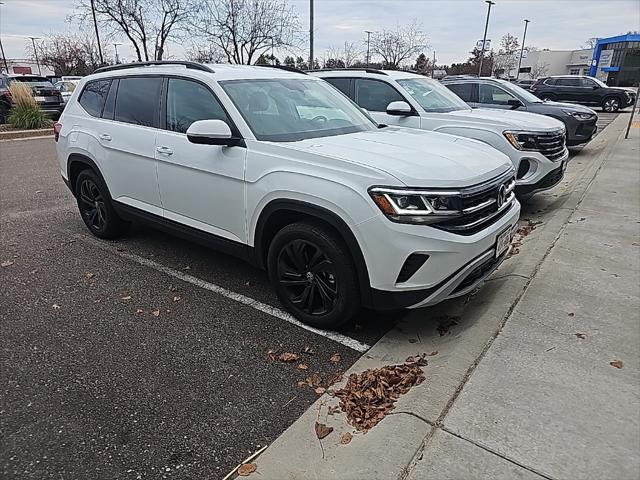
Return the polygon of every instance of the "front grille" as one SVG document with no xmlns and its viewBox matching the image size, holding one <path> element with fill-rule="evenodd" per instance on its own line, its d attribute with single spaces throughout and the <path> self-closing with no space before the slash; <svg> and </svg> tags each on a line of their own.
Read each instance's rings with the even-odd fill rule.
<svg viewBox="0 0 640 480">
<path fill-rule="evenodd" d="M 492 180 L 476 186 L 461 190 L 461 207 L 462 215 L 452 219 L 433 224 L 433 227 L 462 235 L 472 235 L 488 227 L 503 217 L 510 208 L 515 198 L 514 188 L 516 183 L 513 170 L 506 174 Z"/>
<path fill-rule="evenodd" d="M 564 130 L 553 132 L 543 134 L 535 134 L 535 141 L 537 149 L 546 157 L 553 161 L 560 159 L 566 153 L 566 135 Z"/>
<path fill-rule="evenodd" d="M 488 274 L 497 264 L 501 262 L 506 253 L 503 253 L 501 256 L 496 258 L 494 257 L 488 259 L 480 265 L 475 268 L 451 293 L 453 295 L 462 291 L 466 289 Z"/>
</svg>

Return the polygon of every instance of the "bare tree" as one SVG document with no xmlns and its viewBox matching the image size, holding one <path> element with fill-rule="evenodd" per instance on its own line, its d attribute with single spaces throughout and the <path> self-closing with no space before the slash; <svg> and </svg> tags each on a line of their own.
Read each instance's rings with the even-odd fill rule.
<svg viewBox="0 0 640 480">
<path fill-rule="evenodd" d="M 399 68 L 401 64 L 418 53 L 422 50 L 428 47 L 426 35 L 422 31 L 418 23 L 414 22 L 403 27 L 398 25 L 395 30 L 384 30 L 381 32 L 376 32 L 371 38 L 371 50 L 372 54 L 381 56 L 386 68 L 395 69 Z"/>
<path fill-rule="evenodd" d="M 591 49 L 595 48 L 598 39 L 595 37 L 590 37 L 582 44 L 580 46 L 581 49 Z"/>
<path fill-rule="evenodd" d="M 55 74 L 59 76 L 68 75 L 88 75 L 101 66 L 96 40 L 92 37 L 68 34 L 56 34 L 48 37 L 37 44 L 37 57 L 41 63 L 50 67 L 54 70 Z M 31 57 L 35 58 L 32 45 L 28 43 L 28 49 Z"/>
<path fill-rule="evenodd" d="M 222 63 L 226 61 L 226 55 L 212 44 L 194 44 L 186 52 L 187 59 L 193 61 L 201 63 Z"/>
<path fill-rule="evenodd" d="M 187 20 L 194 11 L 193 1 L 188 0 L 94 0 L 95 11 L 99 22 L 112 36 L 125 36 L 133 46 L 138 61 L 162 60 L 164 55 L 167 42 L 178 37 Z M 91 0 L 79 0 L 78 7 L 81 17 L 86 18 L 91 14 Z"/>
<path fill-rule="evenodd" d="M 548 71 L 550 64 L 549 64 L 545 62 L 541 63 L 537 63 L 531 67 L 531 72 L 530 70 L 529 75 L 530 79 L 537 79 L 541 77 L 545 76 Z"/>
<path fill-rule="evenodd" d="M 502 37 L 499 50 L 495 58 L 494 66 L 496 74 L 506 73 L 508 77 L 511 71 L 517 66 L 518 62 L 519 50 L 520 46 L 518 38 L 508 33 Z"/>
<path fill-rule="evenodd" d="M 195 34 L 205 41 L 214 45 L 225 54 L 228 62 L 239 64 L 252 64 L 258 57 L 275 48 L 294 46 L 297 42 L 297 34 L 300 30 L 298 17 L 294 9 L 288 5 L 287 0 L 200 0 L 197 15 L 192 18 L 191 23 Z"/>
<path fill-rule="evenodd" d="M 350 67 L 357 63 L 359 63 L 358 56 L 362 53 L 357 45 L 352 42 L 344 42 L 344 47 L 339 47 L 331 46 L 326 50 L 325 55 L 327 59 L 334 59 L 337 63 L 338 59 L 346 67 Z"/>
</svg>

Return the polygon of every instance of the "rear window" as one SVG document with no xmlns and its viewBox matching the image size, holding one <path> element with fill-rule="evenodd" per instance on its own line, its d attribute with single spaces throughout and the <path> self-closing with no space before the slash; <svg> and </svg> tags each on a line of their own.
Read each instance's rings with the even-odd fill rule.
<svg viewBox="0 0 640 480">
<path fill-rule="evenodd" d="M 28 83 L 50 83 L 50 80 L 48 78 L 39 76 L 25 76 L 23 77 L 12 77 L 11 76 L 10 81 L 16 81 Z"/>
<path fill-rule="evenodd" d="M 121 122 L 150 127 L 158 127 L 158 107 L 161 96 L 162 78 L 156 77 L 126 77 L 120 79 L 115 104 L 115 112 L 114 119 Z"/>
<path fill-rule="evenodd" d="M 88 82 L 85 86 L 79 100 L 80 105 L 91 115 L 95 117 L 100 117 L 104 106 L 111 82 L 111 80 L 99 80 Z"/>
<path fill-rule="evenodd" d="M 350 79 L 346 78 L 325 78 L 326 81 L 346 95 L 349 96 Z"/>
</svg>

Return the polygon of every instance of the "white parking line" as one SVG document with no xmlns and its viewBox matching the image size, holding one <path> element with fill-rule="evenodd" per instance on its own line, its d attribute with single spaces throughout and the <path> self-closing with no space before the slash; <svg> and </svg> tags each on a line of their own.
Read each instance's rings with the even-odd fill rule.
<svg viewBox="0 0 640 480">
<path fill-rule="evenodd" d="M 334 341 L 354 350 L 360 352 L 364 352 L 370 349 L 370 346 L 355 339 L 336 332 L 317 329 L 301 322 L 287 312 L 244 295 L 232 291 L 220 286 L 162 265 L 154 261 L 135 254 L 115 251 L 108 249 L 86 237 L 81 235 L 74 235 L 75 237 L 94 245 L 98 244 L 99 248 L 103 249 L 142 265 L 153 269 L 183 281 L 215 293 L 245 305 L 267 314 Z"/>
</svg>

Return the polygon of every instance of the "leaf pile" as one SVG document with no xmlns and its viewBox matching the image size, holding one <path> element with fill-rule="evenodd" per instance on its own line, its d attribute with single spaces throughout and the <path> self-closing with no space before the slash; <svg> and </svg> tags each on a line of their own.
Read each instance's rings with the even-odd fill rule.
<svg viewBox="0 0 640 480">
<path fill-rule="evenodd" d="M 334 395 L 340 399 L 339 406 L 346 413 L 348 422 L 359 431 L 367 431 L 381 421 L 389 412 L 395 408 L 395 403 L 401 395 L 407 393 L 413 386 L 421 384 L 425 380 L 425 376 L 421 367 L 427 365 L 426 354 L 407 357 L 405 364 L 387 366 L 380 368 L 366 370 L 360 374 L 351 373 L 344 388 L 336 391 Z"/>
<path fill-rule="evenodd" d="M 527 224 L 522 226 L 517 229 L 512 242 L 512 249 L 509 256 L 517 255 L 519 253 L 519 249 L 523 244 L 524 238 L 537 228 L 537 226 L 543 223 L 542 221 L 533 221 L 526 218 Z"/>
</svg>

